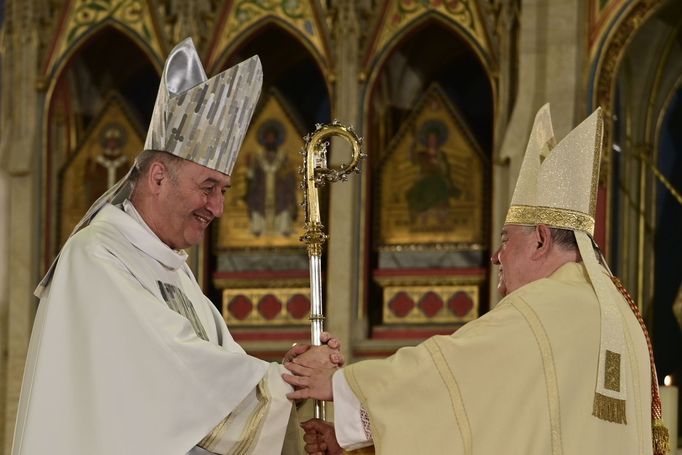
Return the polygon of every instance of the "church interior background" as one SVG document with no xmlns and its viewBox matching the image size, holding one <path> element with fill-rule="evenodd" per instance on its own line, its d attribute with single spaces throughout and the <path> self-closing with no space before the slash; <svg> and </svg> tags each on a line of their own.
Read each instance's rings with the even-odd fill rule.
<svg viewBox="0 0 682 455">
<path fill-rule="evenodd" d="M 277 361 L 293 342 L 309 338 L 309 300 L 307 254 L 299 239 L 303 221 L 298 172 L 303 135 L 334 119 L 353 126 L 364 138 L 366 156 L 361 174 L 329 186 L 322 195 L 322 218 L 330 237 L 322 259 L 327 328 L 342 340 L 346 357 L 352 360 L 386 356 L 435 334 L 448 334 L 496 304 L 496 272 L 490 264 L 536 110 L 549 101 L 558 139 L 600 105 L 606 114 L 596 236 L 612 267 L 639 303 L 653 338 L 659 378 L 682 380 L 682 186 L 682 3 L 678 0 L 271 0 L 0 0 L 0 447 L 9 452 L 28 341 L 37 304 L 32 291 L 77 220 L 94 199 L 126 171 L 142 147 L 165 57 L 175 43 L 191 35 L 210 76 L 257 53 L 265 69 L 262 95 L 240 155 L 226 201 L 226 213 L 189 257 L 200 283 L 223 314 L 236 340 L 255 356 Z M 349 160 L 345 143 L 332 141 L 328 159 L 334 165 Z"/>
</svg>

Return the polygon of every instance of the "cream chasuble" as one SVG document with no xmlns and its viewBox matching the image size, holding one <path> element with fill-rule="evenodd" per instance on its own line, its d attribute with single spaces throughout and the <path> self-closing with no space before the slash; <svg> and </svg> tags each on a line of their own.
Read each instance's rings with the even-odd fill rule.
<svg viewBox="0 0 682 455">
<path fill-rule="evenodd" d="M 640 326 L 627 304 L 614 287 L 611 291 L 618 304 L 618 316 L 623 321 L 628 369 L 623 372 L 628 394 L 626 409 L 627 424 L 618 424 L 598 419 L 592 415 L 594 388 L 598 368 L 600 328 L 600 312 L 597 298 L 581 263 L 567 263 L 549 277 L 526 285 L 511 293 L 486 315 L 467 324 L 451 336 L 436 336 L 413 348 L 403 348 L 387 359 L 359 362 L 343 369 L 343 376 L 369 416 L 376 453 L 393 455 L 442 454 L 490 455 L 565 454 L 651 454 L 651 381 L 647 346 Z"/>
<path fill-rule="evenodd" d="M 126 211 L 107 204 L 89 225 L 72 237 L 62 251 L 53 279 L 42 295 L 32 335 L 23 384 L 13 450 L 13 455 L 46 454 L 56 455 L 93 454 L 102 455 L 207 453 L 200 446 L 214 453 L 280 454 L 291 409 L 285 394 L 292 389 L 280 379 L 281 367 L 247 355 L 233 340 L 219 312 L 203 294 L 186 263 L 186 254 L 172 250 L 156 237 L 127 201 Z"/>
</svg>

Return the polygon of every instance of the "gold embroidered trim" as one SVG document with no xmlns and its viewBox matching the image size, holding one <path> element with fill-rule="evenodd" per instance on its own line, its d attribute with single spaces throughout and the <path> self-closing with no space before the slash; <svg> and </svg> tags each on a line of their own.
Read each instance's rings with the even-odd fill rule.
<svg viewBox="0 0 682 455">
<path fill-rule="evenodd" d="M 621 355 L 606 349 L 604 380 L 604 387 L 606 389 L 618 392 L 620 391 L 620 363 Z"/>
<path fill-rule="evenodd" d="M 263 419 L 266 414 L 270 404 L 271 398 L 268 392 L 267 381 L 265 375 L 256 388 L 256 396 L 258 403 L 255 409 L 245 427 L 240 438 L 240 441 L 230 453 L 230 455 L 241 455 L 249 453 L 262 426 Z"/>
<path fill-rule="evenodd" d="M 622 400 L 606 396 L 599 393 L 595 393 L 593 405 L 593 415 L 598 418 L 607 421 L 620 424 L 627 424 L 625 406 L 625 400 Z"/>
<path fill-rule="evenodd" d="M 199 442 L 198 446 L 208 451 L 215 452 L 215 450 L 217 443 L 221 439 L 227 428 L 233 419 L 231 418 L 232 414 L 228 414 L 219 424 L 215 426 L 211 432 Z"/>
<path fill-rule="evenodd" d="M 565 209 L 537 206 L 513 205 L 509 208 L 504 224 L 512 224 L 531 225 L 544 224 L 556 228 L 585 231 L 592 236 L 594 232 L 595 222 L 593 217 L 581 212 Z"/>
<path fill-rule="evenodd" d="M 594 160 L 593 164 L 591 185 L 590 192 L 590 202 L 589 208 L 591 215 L 596 213 L 597 194 L 598 190 L 599 171 L 601 158 L 601 153 L 603 137 L 603 113 L 598 114 L 597 122 L 594 149 Z"/>
<path fill-rule="evenodd" d="M 521 314 L 525 319 L 535 338 L 541 355 L 547 390 L 547 396 L 549 408 L 550 426 L 553 455 L 561 455 L 563 451 L 561 436 L 560 405 L 557 374 L 554 364 L 550 341 L 548 336 L 540 320 L 532 308 L 525 301 L 519 300 L 515 300 L 512 304 Z"/>
<path fill-rule="evenodd" d="M 460 390 L 455 377 L 449 366 L 449 365 L 435 339 L 432 338 L 423 343 L 429 352 L 436 367 L 448 390 L 456 420 L 459 428 L 463 447 L 463 453 L 468 455 L 472 453 L 472 436 L 469 422 L 463 402 Z"/>
<path fill-rule="evenodd" d="M 223 453 L 226 455 L 239 455 L 248 453 L 252 448 L 253 444 L 260 429 L 263 418 L 267 410 L 271 399 L 267 391 L 267 379 L 264 377 L 258 385 L 256 389 L 256 394 L 257 404 L 242 432 L 239 439 L 232 449 Z M 227 429 L 238 414 L 244 410 L 246 402 L 242 401 L 234 410 L 234 411 L 225 418 L 205 437 L 196 445 L 211 452 L 218 453 L 224 452 L 216 452 L 217 448 Z"/>
</svg>

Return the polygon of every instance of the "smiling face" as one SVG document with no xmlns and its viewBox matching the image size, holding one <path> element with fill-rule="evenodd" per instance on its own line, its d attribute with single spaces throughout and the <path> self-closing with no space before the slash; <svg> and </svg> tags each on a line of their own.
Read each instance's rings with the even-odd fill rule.
<svg viewBox="0 0 682 455">
<path fill-rule="evenodd" d="M 231 183 L 230 176 L 189 161 L 184 161 L 176 165 L 177 169 L 169 171 L 165 169 L 167 176 L 157 182 L 156 202 L 151 206 L 151 217 L 153 221 L 148 223 L 152 229 L 162 241 L 172 248 L 177 249 L 183 249 L 199 244 L 203 238 L 206 229 L 213 219 L 221 216 L 223 212 L 224 193 Z"/>
<path fill-rule="evenodd" d="M 501 234 L 501 245 L 491 258 L 492 263 L 499 266 L 498 273 L 498 291 L 504 296 L 529 283 L 534 280 L 535 265 L 531 258 L 536 248 L 537 238 L 534 234 L 536 227 L 516 225 L 504 225 Z"/>
</svg>

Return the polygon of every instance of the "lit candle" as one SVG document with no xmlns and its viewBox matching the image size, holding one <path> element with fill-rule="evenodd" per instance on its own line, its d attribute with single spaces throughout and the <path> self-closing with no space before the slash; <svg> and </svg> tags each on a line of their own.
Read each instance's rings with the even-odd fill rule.
<svg viewBox="0 0 682 455">
<path fill-rule="evenodd" d="M 664 386 L 660 387 L 660 395 L 662 407 L 662 418 L 669 432 L 670 438 L 670 445 L 672 454 L 677 454 L 677 441 L 678 437 L 677 433 L 678 423 L 678 388 L 672 385 L 672 377 L 669 375 L 664 378 Z"/>
</svg>

